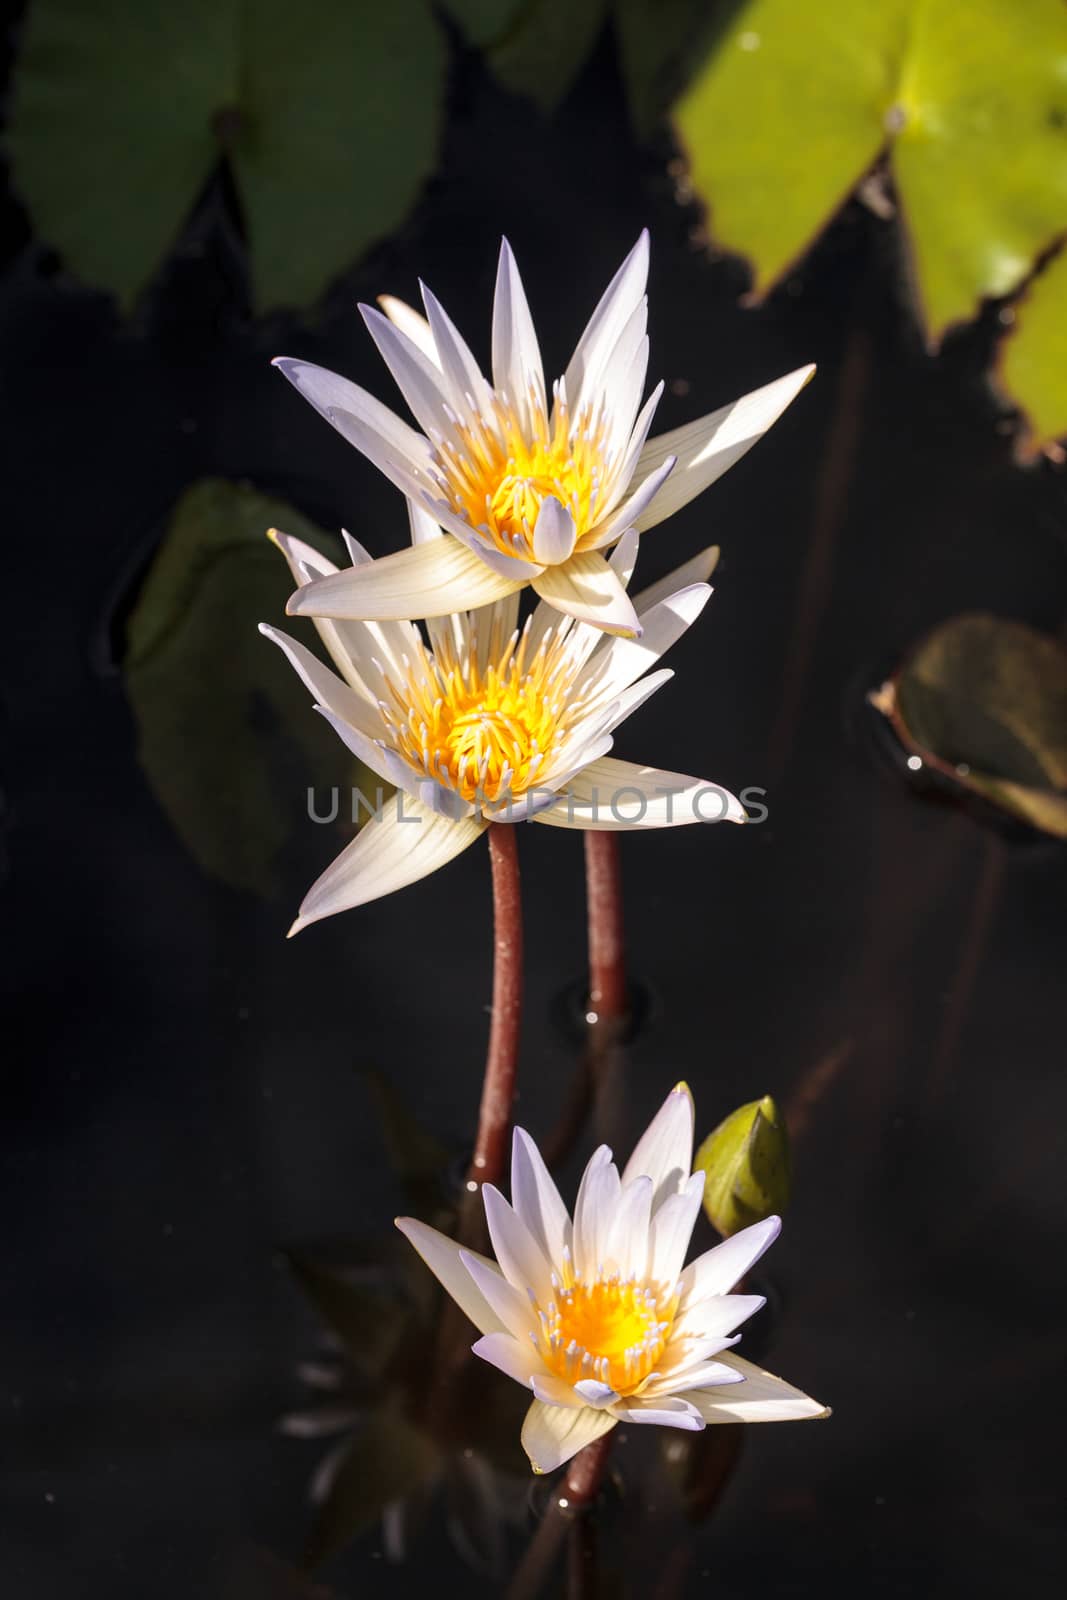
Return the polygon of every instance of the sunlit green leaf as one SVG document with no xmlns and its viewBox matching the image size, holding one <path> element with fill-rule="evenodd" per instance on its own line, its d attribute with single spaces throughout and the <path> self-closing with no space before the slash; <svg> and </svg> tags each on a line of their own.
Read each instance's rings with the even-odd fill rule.
<svg viewBox="0 0 1067 1600">
<path fill-rule="evenodd" d="M 932 767 L 1045 832 L 1067 838 L 1067 650 L 1056 640 L 1015 621 L 983 614 L 958 617 L 933 630 L 914 651 L 897 677 L 874 701 L 891 719 L 905 744 Z"/>
<path fill-rule="evenodd" d="M 788 0 L 755 0 L 743 6 L 675 110 L 677 128 L 688 159 L 692 184 L 710 208 L 710 230 L 718 243 L 751 259 L 756 293 L 764 293 L 806 249 L 879 154 L 886 140 L 886 117 L 894 99 L 909 0 L 878 0 L 878 4 L 856 4 L 856 0 L 822 0 L 808 7 Z"/>
<path fill-rule="evenodd" d="M 675 113 L 696 189 L 710 207 L 711 232 L 721 244 L 752 259 L 756 293 L 764 293 L 801 254 L 886 147 L 913 259 L 920 313 L 933 343 L 953 323 L 974 316 L 983 297 L 1003 295 L 1019 287 L 1038 255 L 1062 232 L 1067 214 L 1067 7 L 1059 0 L 972 0 L 880 0 L 876 6 L 833 0 L 802 8 L 787 0 L 752 0 L 741 11 Z"/>
<path fill-rule="evenodd" d="M 405 1498 L 425 1486 L 438 1470 L 440 1457 L 429 1435 L 399 1414 L 383 1410 L 372 1413 L 347 1446 L 318 1511 L 305 1548 L 305 1563 L 314 1569 L 378 1520 L 390 1503 Z"/>
<path fill-rule="evenodd" d="M 1024 414 L 1027 429 L 1021 453 L 1032 456 L 1067 436 L 1067 253 L 1065 249 L 1040 273 L 1016 307 L 1012 327 L 1001 343 L 996 374 L 999 388 Z"/>
<path fill-rule="evenodd" d="M 253 293 L 256 305 L 306 304 L 375 240 L 389 233 L 405 215 L 436 160 L 447 47 L 428 0 L 391 0 L 388 5 L 359 5 L 346 0 L 255 0 L 191 0 L 179 8 L 159 0 L 32 0 L 14 76 L 10 145 L 14 181 L 41 236 L 56 246 L 73 272 L 113 290 L 127 306 L 155 273 L 224 152 L 231 161 L 250 246 Z"/>
<path fill-rule="evenodd" d="M 244 486 L 209 479 L 189 489 L 174 510 L 128 621 L 124 679 L 137 727 L 139 757 L 153 791 L 190 852 L 205 870 L 237 887 L 270 890 L 278 853 L 297 825 L 307 826 L 307 787 L 341 785 L 355 778 L 353 766 L 328 726 L 310 708 L 307 693 L 278 650 L 258 633 L 259 621 L 281 622 L 292 583 L 285 564 L 264 534 L 274 524 L 328 552 L 333 541 L 290 507 Z M 313 631 L 292 627 L 311 646 Z"/>
<path fill-rule="evenodd" d="M 486 60 L 497 80 L 510 91 L 530 99 L 545 112 L 552 112 L 567 94 L 592 50 L 607 15 L 607 0 L 527 0 L 503 38 L 486 50 Z"/>
<path fill-rule="evenodd" d="M 761 1100 L 742 1105 L 717 1126 L 698 1149 L 693 1169 L 705 1171 L 704 1208 L 711 1222 L 724 1237 L 787 1209 L 790 1190 L 790 1161 L 788 1137 L 783 1119 L 772 1097 L 764 1096 Z"/>
</svg>

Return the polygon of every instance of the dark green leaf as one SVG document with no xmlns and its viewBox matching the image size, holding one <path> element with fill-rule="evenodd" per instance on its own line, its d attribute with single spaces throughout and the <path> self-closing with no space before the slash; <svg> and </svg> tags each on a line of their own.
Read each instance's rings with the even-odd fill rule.
<svg viewBox="0 0 1067 1600">
<path fill-rule="evenodd" d="M 593 49 L 607 14 L 607 0 L 527 0 L 503 39 L 486 49 L 486 61 L 501 84 L 514 93 L 530 99 L 545 113 L 551 113 L 567 94 Z"/>
<path fill-rule="evenodd" d="M 501 42 L 521 17 L 530 0 L 441 0 L 443 11 L 454 21 L 468 44 L 480 49 Z"/>
<path fill-rule="evenodd" d="M 139 757 L 155 795 L 193 856 L 205 870 L 236 887 L 271 890 L 277 854 L 298 825 L 307 826 L 307 787 L 351 784 L 358 774 L 324 719 L 314 715 L 306 691 L 277 649 L 257 632 L 259 621 L 281 622 L 292 583 L 284 561 L 264 535 L 273 524 L 328 551 L 332 541 L 288 506 L 244 486 L 209 479 L 190 488 L 176 506 L 129 620 L 123 678 L 137 726 Z M 314 632 L 293 628 L 312 646 Z"/>
<path fill-rule="evenodd" d="M 708 53 L 718 32 L 736 7 L 737 0 L 719 0 L 709 6 L 708 0 L 615 0 L 614 20 L 621 67 L 633 124 L 640 135 L 649 135 L 703 57 Z"/>
</svg>

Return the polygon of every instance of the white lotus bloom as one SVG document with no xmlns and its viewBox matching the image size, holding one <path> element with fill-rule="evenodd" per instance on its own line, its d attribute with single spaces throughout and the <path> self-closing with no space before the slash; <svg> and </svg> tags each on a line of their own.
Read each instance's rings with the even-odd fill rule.
<svg viewBox="0 0 1067 1600">
<path fill-rule="evenodd" d="M 529 1389 L 534 1397 L 523 1427 L 522 1442 L 536 1472 L 551 1471 L 620 1422 L 700 1430 L 713 1423 L 794 1420 L 828 1415 L 828 1409 L 780 1379 L 730 1353 L 736 1328 L 764 1304 L 762 1296 L 730 1292 L 780 1232 L 778 1217 L 745 1229 L 683 1267 L 703 1193 L 704 1173 L 691 1174 L 694 1119 L 692 1096 L 684 1083 L 673 1090 L 637 1145 L 621 1176 L 606 1145 L 594 1152 L 581 1181 L 572 1220 L 533 1140 L 521 1129 L 514 1130 L 510 1205 L 493 1185 L 482 1186 L 494 1261 L 461 1247 L 444 1234 L 410 1217 L 396 1223 L 481 1335 L 472 1350 Z"/>
<path fill-rule="evenodd" d="M 473 843 L 490 821 L 510 823 L 528 819 L 557 826 L 600 831 L 746 819 L 741 803 L 721 787 L 677 773 L 609 759 L 614 729 L 674 674 L 648 670 L 699 615 L 712 591 L 707 582 L 718 552 L 710 548 L 634 600 L 644 631 L 640 642 L 610 637 L 540 604 L 519 630 L 517 593 L 481 609 L 427 622 L 429 647 L 414 622 L 315 621 L 340 678 L 300 644 L 265 624 L 260 631 L 280 646 L 345 744 L 369 769 L 399 790 L 403 801 L 380 807 L 307 894 L 292 930 L 380 897 L 434 872 Z M 337 572 L 331 563 L 304 543 L 273 532 L 298 582 L 310 586 Z M 432 544 L 460 549 L 428 516 L 410 506 L 415 550 Z M 623 587 L 630 575 L 638 537 L 632 531 L 612 552 L 612 569 Z M 371 558 L 346 534 L 354 571 L 363 570 Z"/>
<path fill-rule="evenodd" d="M 642 403 L 648 360 L 647 307 L 648 234 L 644 231 L 595 309 L 562 378 L 554 384 L 549 408 L 537 338 L 516 264 L 506 240 L 501 247 L 492 318 L 492 385 L 486 380 L 466 343 L 430 290 L 422 288 L 426 317 L 393 297 L 382 297 L 384 312 L 364 306 L 361 312 L 421 431 L 414 430 L 366 392 L 338 375 L 300 360 L 281 357 L 274 363 L 324 417 L 452 537 L 443 544 L 425 544 L 307 585 L 291 601 L 290 612 L 344 618 L 398 620 L 439 616 L 503 599 L 528 583 L 557 610 L 611 632 L 638 635 L 639 619 L 605 553 L 628 529 L 650 529 L 694 498 L 746 452 L 775 421 L 815 371 L 809 365 L 669 434 L 647 438 L 663 383 Z"/>
</svg>

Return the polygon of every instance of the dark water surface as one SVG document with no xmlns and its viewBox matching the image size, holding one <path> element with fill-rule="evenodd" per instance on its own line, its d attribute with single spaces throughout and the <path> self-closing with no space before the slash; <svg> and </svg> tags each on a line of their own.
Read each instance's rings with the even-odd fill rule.
<svg viewBox="0 0 1067 1600">
<path fill-rule="evenodd" d="M 771 1090 L 789 1107 L 797 1134 L 795 1200 L 767 1268 L 777 1307 L 763 1341 L 768 1365 L 834 1406 L 829 1424 L 751 1429 L 713 1518 L 688 1531 L 664 1489 L 647 1487 L 663 1435 L 620 1445 L 623 1501 L 608 1497 L 589 1592 L 635 1595 L 798 1596 L 838 1581 L 851 1595 L 1047 1594 L 1062 1557 L 1062 1446 L 1051 1419 L 1062 1381 L 1065 853 L 1004 838 L 910 788 L 873 736 L 863 694 L 926 627 L 976 607 L 1058 631 L 1067 601 L 1066 480 L 1049 467 L 1019 472 L 980 376 L 991 329 L 958 336 L 938 363 L 925 356 L 908 313 L 894 233 L 859 210 L 841 219 L 794 286 L 758 312 L 739 308 L 740 270 L 695 254 L 660 160 L 634 148 L 607 59 L 597 60 L 550 129 L 480 82 L 460 83 L 444 168 L 406 229 L 340 286 L 314 327 L 246 318 L 237 256 L 214 227 L 215 195 L 139 320 L 119 327 L 105 299 L 56 280 L 29 250 L 17 251 L 0 290 L 8 536 L 16 555 L 5 618 L 6 980 L 15 1053 L 5 1074 L 2 1591 L 17 1600 L 504 1594 L 503 1580 L 473 1575 L 454 1553 L 437 1503 L 404 1566 L 389 1565 L 376 1527 L 305 1587 L 294 1571 L 307 1523 L 305 1486 L 325 1446 L 279 1436 L 276 1419 L 306 1402 L 294 1369 L 319 1349 L 319 1326 L 275 1254 L 279 1244 L 326 1235 L 388 1236 L 403 1199 L 360 1068 L 376 1068 L 460 1156 L 474 1124 L 489 991 L 488 864 L 481 848 L 407 892 L 284 941 L 298 898 L 336 846 L 310 823 L 286 862 L 284 895 L 269 904 L 209 882 L 186 854 L 145 785 L 119 677 L 108 671 L 108 621 L 137 551 L 185 484 L 208 473 L 251 478 L 384 553 L 405 539 L 399 497 L 269 369 L 280 351 L 325 361 L 393 402 L 389 385 L 354 303 L 428 280 L 483 355 L 498 235 L 515 245 L 552 372 L 642 224 L 652 227 L 651 376 L 669 379 L 659 424 L 669 428 L 812 358 L 820 374 L 763 444 L 704 498 L 642 541 L 646 580 L 718 538 L 724 550 L 709 611 L 671 656 L 677 679 L 622 731 L 618 755 L 768 790 L 769 820 L 757 829 L 693 829 L 622 839 L 632 967 L 653 997 L 652 1013 L 567 1173 L 605 1131 L 622 1152 L 679 1076 L 692 1083 L 702 1132 L 739 1102 Z M 519 1118 L 539 1138 L 553 1125 L 575 1067 L 552 1010 L 585 958 L 580 839 L 550 829 L 522 828 L 529 974 Z M 538 1525 L 523 1501 L 507 1550 L 512 1567 Z"/>
</svg>

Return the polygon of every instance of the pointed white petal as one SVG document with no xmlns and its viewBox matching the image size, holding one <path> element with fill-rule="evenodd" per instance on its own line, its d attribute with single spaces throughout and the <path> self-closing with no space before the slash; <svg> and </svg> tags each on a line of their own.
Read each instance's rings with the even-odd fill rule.
<svg viewBox="0 0 1067 1600">
<path fill-rule="evenodd" d="M 637 417 L 617 470 L 614 488 L 615 498 L 632 485 L 639 459 L 646 443 L 653 419 L 665 386 L 662 379 L 652 391 Z"/>
<path fill-rule="evenodd" d="M 410 1217 L 396 1218 L 396 1225 L 409 1241 L 450 1296 L 481 1332 L 486 1335 L 504 1335 L 504 1325 L 474 1284 L 469 1272 L 460 1259 L 460 1249 L 451 1238 L 422 1222 Z M 499 1275 L 494 1263 L 483 1257 L 482 1261 L 486 1271 Z"/>
<path fill-rule="evenodd" d="M 674 468 L 675 458 L 669 457 L 656 470 L 648 475 L 610 516 L 590 530 L 582 539 L 581 549 L 598 549 L 613 543 L 630 527 L 639 528 L 644 512 Z"/>
<path fill-rule="evenodd" d="M 676 592 L 697 583 L 706 583 L 716 567 L 720 553 L 719 546 L 710 546 L 664 577 L 632 597 L 639 618 Z"/>
<path fill-rule="evenodd" d="M 646 1401 L 639 1396 L 618 1402 L 611 1409 L 611 1414 L 620 1422 L 673 1427 L 689 1431 L 701 1431 L 705 1425 L 701 1412 L 690 1402 L 674 1396 L 661 1396 Z"/>
<path fill-rule="evenodd" d="M 385 731 L 379 709 L 367 696 L 356 691 L 332 672 L 300 643 L 267 624 L 259 624 L 259 631 L 281 649 L 315 700 L 341 720 L 355 728 L 368 742 L 380 739 Z"/>
<path fill-rule="evenodd" d="M 491 603 L 521 589 L 525 578 L 503 578 L 457 539 L 443 538 L 412 546 L 359 567 L 355 567 L 309 583 L 292 595 L 287 608 L 289 614 L 364 619 L 413 619 L 438 616 Z"/>
<path fill-rule="evenodd" d="M 658 524 L 695 498 L 747 452 L 766 432 L 815 373 L 815 366 L 807 366 L 779 379 L 698 420 L 650 440 L 640 456 L 634 474 L 638 482 L 657 469 L 669 455 L 677 456 L 677 463 L 670 477 L 637 524 L 640 532 Z"/>
<path fill-rule="evenodd" d="M 673 1285 L 681 1272 L 702 1201 L 706 1178 L 702 1171 L 693 1174 L 680 1192 L 668 1195 L 654 1212 L 649 1229 L 649 1256 L 648 1275 L 657 1282 Z"/>
<path fill-rule="evenodd" d="M 586 1445 L 593 1442 L 615 1426 L 615 1417 L 609 1412 L 583 1406 L 577 1410 L 547 1404 L 535 1399 L 528 1412 L 522 1428 L 521 1441 L 535 1471 L 542 1474 L 551 1472 L 569 1460 Z"/>
<path fill-rule="evenodd" d="M 607 631 L 639 636 L 641 629 L 634 609 L 618 576 L 598 551 L 577 551 L 562 565 L 549 568 L 533 579 L 534 590 L 555 609 Z"/>
<path fill-rule="evenodd" d="M 648 316 L 647 297 L 642 294 L 605 362 L 596 386 L 603 397 L 606 424 L 605 447 L 611 459 L 620 468 L 624 460 L 641 403 L 648 366 L 649 344 L 646 331 Z M 621 472 L 613 472 L 611 482 L 612 500 L 625 488 L 628 479 L 621 479 Z"/>
<path fill-rule="evenodd" d="M 497 546 L 485 532 L 471 526 L 464 516 L 455 511 L 437 492 L 427 492 L 423 499 L 426 508 L 442 527 L 474 551 L 494 570 L 505 576 L 513 576 L 526 582 L 541 571 L 540 565 L 525 553 L 508 554 Z"/>
<path fill-rule="evenodd" d="M 694 584 L 673 594 L 644 613 L 640 620 L 643 631 L 639 639 L 616 638 L 605 642 L 590 658 L 580 680 L 581 689 L 593 695 L 595 704 L 605 703 L 654 667 L 660 659 L 700 616 L 713 591 L 707 584 Z"/>
<path fill-rule="evenodd" d="M 534 529 L 533 542 L 533 553 L 536 561 L 547 567 L 557 565 L 568 560 L 574 551 L 577 533 L 574 518 L 555 496 L 547 496 L 542 503 Z"/>
<path fill-rule="evenodd" d="M 781 1230 L 781 1218 L 773 1216 L 740 1231 L 694 1260 L 683 1273 L 679 1288 L 680 1294 L 679 1311 L 686 1311 L 713 1296 L 726 1296 L 777 1238 Z"/>
<path fill-rule="evenodd" d="M 605 755 L 584 765 L 566 784 L 566 798 L 562 794 L 552 813 L 538 820 L 561 821 L 568 811 L 574 815 L 571 826 L 600 831 L 655 828 L 722 821 L 746 822 L 746 812 L 734 795 L 712 782 L 654 767 L 643 767 Z"/>
<path fill-rule="evenodd" d="M 511 1180 L 513 1205 L 551 1264 L 557 1268 L 561 1262 L 562 1251 L 570 1218 L 558 1189 L 547 1168 L 536 1144 L 525 1130 L 516 1127 L 513 1134 Z"/>
<path fill-rule="evenodd" d="M 531 1380 L 531 1387 L 537 1399 L 542 1401 L 547 1405 L 572 1409 L 581 1409 L 585 1404 L 576 1393 L 574 1387 L 555 1375 L 544 1375 L 535 1374 Z"/>
<path fill-rule="evenodd" d="M 487 1223 L 495 1257 L 505 1277 L 517 1289 L 524 1294 L 531 1290 L 539 1303 L 546 1304 L 552 1297 L 551 1264 L 522 1219 L 494 1185 L 486 1183 L 482 1188 Z"/>
<path fill-rule="evenodd" d="M 611 1160 L 602 1160 L 595 1165 L 591 1163 L 582 1179 L 575 1205 L 573 1236 L 573 1254 L 575 1270 L 579 1278 L 594 1280 L 606 1270 L 608 1245 L 613 1220 L 620 1194 L 620 1181 L 617 1169 Z"/>
<path fill-rule="evenodd" d="M 623 1276 L 642 1273 L 647 1263 L 649 1243 L 649 1229 L 653 1188 L 651 1178 L 641 1175 L 623 1187 L 614 1211 L 605 1248 L 605 1265 L 609 1271 L 616 1270 Z"/>
<path fill-rule="evenodd" d="M 338 570 L 336 565 L 304 542 L 289 536 L 276 529 L 270 529 L 268 536 L 285 558 L 297 587 L 304 586 L 315 578 L 331 575 Z M 346 624 L 339 624 L 326 619 L 314 619 L 314 625 L 334 664 L 345 679 L 355 690 L 373 702 L 377 698 L 354 665 Z"/>
<path fill-rule="evenodd" d="M 455 437 L 455 426 L 449 411 L 455 415 L 458 404 L 465 412 L 467 408 L 461 396 L 455 393 L 447 372 L 426 356 L 418 346 L 374 307 L 361 304 L 359 308 L 369 332 L 419 426 L 432 441 Z"/>
<path fill-rule="evenodd" d="M 633 313 L 645 294 L 648 273 L 649 237 L 645 229 L 606 289 L 580 338 L 566 370 L 564 382 L 572 417 L 577 415 L 582 406 L 590 402 L 602 377 L 609 358 Z"/>
<path fill-rule="evenodd" d="M 407 504 L 412 546 L 423 544 L 442 537 L 442 528 L 424 505 L 408 497 Z"/>
<path fill-rule="evenodd" d="M 673 1089 L 639 1140 L 623 1172 L 623 1182 L 628 1183 L 641 1174 L 652 1178 L 654 1188 L 652 1207 L 654 1213 L 668 1195 L 679 1192 L 691 1174 L 695 1112 L 692 1096 L 686 1084 L 682 1083 Z"/>
<path fill-rule="evenodd" d="M 766 1298 L 759 1295 L 712 1294 L 698 1301 L 687 1291 L 694 1262 L 684 1270 L 679 1281 L 679 1308 L 672 1326 L 668 1354 L 675 1344 L 688 1346 L 694 1341 L 723 1339 L 763 1307 Z"/>
<path fill-rule="evenodd" d="M 620 1398 L 617 1392 L 609 1385 L 590 1379 L 577 1381 L 574 1385 L 574 1391 L 582 1402 L 596 1409 L 602 1409 L 615 1404 Z"/>
<path fill-rule="evenodd" d="M 727 1354 L 722 1358 L 725 1363 L 741 1373 L 746 1382 L 722 1389 L 694 1390 L 688 1394 L 689 1401 L 696 1406 L 707 1423 L 785 1421 L 829 1416 L 829 1409 L 781 1379 L 732 1354 Z"/>
<path fill-rule="evenodd" d="M 624 530 L 609 557 L 609 563 L 620 578 L 624 588 L 628 588 L 636 561 L 639 545 L 639 537 L 635 529 Z"/>
<path fill-rule="evenodd" d="M 437 871 L 473 843 L 487 825 L 481 818 L 471 817 L 456 821 L 441 818 L 412 798 L 387 805 L 380 821 L 370 818 L 359 833 L 313 885 L 301 905 L 299 915 L 290 932 L 295 933 L 314 922 L 389 894 Z"/>
<path fill-rule="evenodd" d="M 482 1294 L 508 1333 L 520 1341 L 530 1344 L 530 1333 L 534 1327 L 534 1318 L 528 1295 L 518 1290 L 504 1278 L 497 1265 L 470 1251 L 461 1250 L 461 1258 L 475 1285 Z"/>
<path fill-rule="evenodd" d="M 384 294 L 377 297 L 378 306 L 392 324 L 402 332 L 435 365 L 441 366 L 432 331 L 426 317 L 411 305 L 394 296 Z"/>
<path fill-rule="evenodd" d="M 432 452 L 428 441 L 362 388 L 325 369 L 299 360 L 281 357 L 272 362 L 299 391 L 344 437 L 364 454 L 404 493 L 418 495 L 433 485 L 429 470 L 432 464 Z"/>
<path fill-rule="evenodd" d="M 501 245 L 494 298 L 492 332 L 492 361 L 494 384 L 497 391 L 504 391 L 522 422 L 529 438 L 532 434 L 535 417 L 545 415 L 545 391 L 542 361 L 534 326 L 517 266 L 506 238 Z"/>
<path fill-rule="evenodd" d="M 493 1332 L 484 1336 L 473 1344 L 472 1352 L 524 1386 L 530 1389 L 532 1377 L 546 1375 L 544 1364 L 529 1338 L 522 1340 L 514 1338 L 507 1332 Z"/>
<path fill-rule="evenodd" d="M 491 402 L 491 391 L 470 349 L 441 304 L 425 284 L 419 284 L 422 294 L 440 365 L 453 392 L 455 409 L 461 414 L 465 412 L 486 413 Z"/>
<path fill-rule="evenodd" d="M 690 1398 L 692 1389 L 705 1389 L 709 1387 L 727 1387 L 743 1380 L 741 1375 L 722 1362 L 710 1361 L 695 1365 L 654 1384 L 649 1384 L 642 1394 L 650 1400 L 669 1394 Z"/>
</svg>

